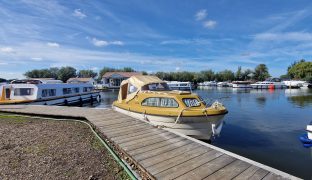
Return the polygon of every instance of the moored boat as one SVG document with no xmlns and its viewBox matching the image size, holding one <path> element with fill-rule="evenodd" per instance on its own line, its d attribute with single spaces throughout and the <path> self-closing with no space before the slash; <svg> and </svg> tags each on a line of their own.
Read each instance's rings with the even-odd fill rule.
<svg viewBox="0 0 312 180">
<path fill-rule="evenodd" d="M 251 82 L 249 81 L 234 81 L 232 82 L 233 86 L 231 87 L 236 88 L 252 88 L 251 84 L 250 86 Z"/>
<path fill-rule="evenodd" d="M 188 91 L 183 91 L 171 90 L 167 84 L 167 83 L 154 76 L 140 76 L 133 76 L 121 83 L 118 100 L 113 103 L 113 109 L 117 111 L 141 120 L 150 122 L 152 124 L 161 127 L 170 129 L 176 132 L 195 137 L 195 138 L 208 140 L 212 137 L 210 136 L 219 134 L 222 128 L 224 115 L 229 111 L 219 102 L 214 102 L 211 106 L 207 106 L 204 101 L 201 100 L 199 96 Z"/>
<path fill-rule="evenodd" d="M 57 80 L 49 80 L 29 79 L 24 80 L 17 80 L 5 85 L 0 86 L 0 104 L 6 104 L 4 105 L 15 104 L 21 104 L 44 105 L 81 105 L 86 102 L 91 102 L 100 101 L 100 96 L 99 92 L 95 91 L 92 84 L 84 83 L 77 83 L 73 84 L 63 83 Z"/>
<path fill-rule="evenodd" d="M 306 81 L 294 80 L 290 80 L 288 81 L 283 81 L 283 82 L 287 87 L 288 88 L 298 88 L 303 87 L 303 84 L 307 82 Z"/>
<path fill-rule="evenodd" d="M 281 81 L 279 78 L 269 78 L 262 82 L 257 82 L 253 84 L 251 84 L 252 88 L 257 89 L 282 89 L 286 88 L 286 85 L 282 82 Z"/>
<path fill-rule="evenodd" d="M 218 82 L 217 85 L 219 87 L 232 87 L 233 86 L 232 83 L 226 82 Z"/>
<path fill-rule="evenodd" d="M 177 90 L 190 91 L 194 90 L 194 87 L 191 82 L 187 82 L 173 81 L 168 81 L 166 82 L 171 90 Z"/>
</svg>

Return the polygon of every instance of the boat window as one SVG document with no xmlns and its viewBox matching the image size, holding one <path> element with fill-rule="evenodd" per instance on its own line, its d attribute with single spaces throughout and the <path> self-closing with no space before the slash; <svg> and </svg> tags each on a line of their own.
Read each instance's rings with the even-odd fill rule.
<svg viewBox="0 0 312 180">
<path fill-rule="evenodd" d="M 183 101 L 187 107 L 196 107 L 200 106 L 200 102 L 195 98 L 184 98 Z"/>
<path fill-rule="evenodd" d="M 173 107 L 175 108 L 179 106 L 175 99 L 171 98 L 164 98 L 154 97 L 152 98 L 147 98 L 143 100 L 142 105 L 143 106 L 162 107 Z"/>
<path fill-rule="evenodd" d="M 72 89 L 70 88 L 63 88 L 63 92 L 64 96 L 66 94 L 71 94 L 72 93 Z"/>
<path fill-rule="evenodd" d="M 56 89 L 43 89 L 42 92 L 42 97 L 55 96 L 56 96 Z"/>
<path fill-rule="evenodd" d="M 83 92 L 89 92 L 93 90 L 93 87 L 83 87 Z"/>
<path fill-rule="evenodd" d="M 34 89 L 32 88 L 18 88 L 14 89 L 14 96 L 28 96 L 33 95 L 34 91 Z"/>
<path fill-rule="evenodd" d="M 141 89 L 143 90 L 158 91 L 163 91 L 170 90 L 169 85 L 168 87 L 167 83 L 152 83 L 154 84 L 149 84 L 142 87 Z"/>
<path fill-rule="evenodd" d="M 129 83 L 128 94 L 130 94 L 136 92 L 138 88 L 133 85 Z"/>
<path fill-rule="evenodd" d="M 79 93 L 79 87 L 75 87 L 74 89 L 73 87 L 73 92 L 75 93 Z"/>
</svg>

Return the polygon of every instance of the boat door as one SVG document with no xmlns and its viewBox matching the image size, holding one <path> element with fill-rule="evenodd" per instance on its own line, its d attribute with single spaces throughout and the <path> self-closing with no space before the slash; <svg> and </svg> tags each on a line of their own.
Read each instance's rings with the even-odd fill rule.
<svg viewBox="0 0 312 180">
<path fill-rule="evenodd" d="M 10 87 L 6 87 L 5 90 L 5 99 L 10 99 L 11 91 Z"/>
</svg>

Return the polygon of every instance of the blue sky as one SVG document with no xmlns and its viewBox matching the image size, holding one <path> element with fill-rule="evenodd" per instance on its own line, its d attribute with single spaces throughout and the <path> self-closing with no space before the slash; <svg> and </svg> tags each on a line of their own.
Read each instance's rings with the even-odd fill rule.
<svg viewBox="0 0 312 180">
<path fill-rule="evenodd" d="M 79 69 L 92 69 L 97 71 L 104 66 L 119 68 L 129 66 L 137 70 L 150 72 L 163 71 L 198 71 L 208 69 L 218 71 L 226 69 L 235 70 L 240 66 L 253 69 L 257 64 L 264 63 L 269 67 L 270 73 L 274 76 L 285 74 L 287 67 L 295 60 L 302 59 L 311 60 L 312 50 L 312 2 L 308 0 L 270 0 L 265 1 L 235 0 L 198 0 L 194 1 L 188 0 L 161 0 L 157 1 L 145 0 L 129 0 L 125 1 L 109 0 L 88 1 L 82 0 L 71 1 L 55 0 L 0 0 L 0 78 L 22 78 L 25 71 L 37 68 L 44 68 L 65 66 L 69 65 Z"/>
</svg>

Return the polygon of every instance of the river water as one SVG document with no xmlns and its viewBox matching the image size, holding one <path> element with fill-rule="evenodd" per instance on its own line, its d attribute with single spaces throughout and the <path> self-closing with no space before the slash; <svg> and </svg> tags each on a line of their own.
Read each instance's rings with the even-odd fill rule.
<svg viewBox="0 0 312 180">
<path fill-rule="evenodd" d="M 205 99 L 217 99 L 225 105 L 229 111 L 225 118 L 225 122 L 220 136 L 213 140 L 212 144 L 216 146 L 230 151 L 256 161 L 305 179 L 312 179 L 312 149 L 304 148 L 298 138 L 303 133 L 306 126 L 312 119 L 312 89 L 294 89 L 272 90 L 265 90 L 221 88 L 206 88 L 193 91 Z M 111 107 L 112 102 L 117 99 L 118 91 L 113 92 L 102 92 L 102 103 L 97 107 Z"/>
</svg>

